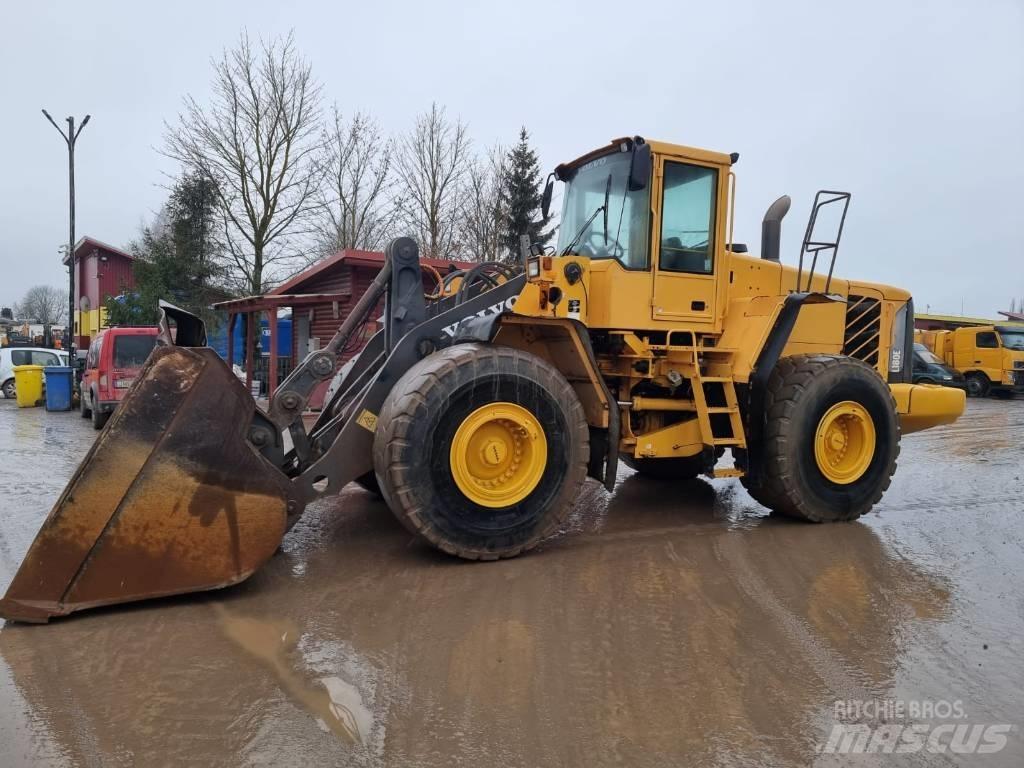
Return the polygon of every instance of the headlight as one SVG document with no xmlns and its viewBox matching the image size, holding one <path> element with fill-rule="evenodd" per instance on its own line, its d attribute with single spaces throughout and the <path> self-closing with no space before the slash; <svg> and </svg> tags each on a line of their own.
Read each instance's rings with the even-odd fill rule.
<svg viewBox="0 0 1024 768">
<path fill-rule="evenodd" d="M 539 258 L 532 258 L 528 260 L 527 271 L 528 278 L 534 278 L 539 277 L 540 271 L 540 263 Z"/>
</svg>

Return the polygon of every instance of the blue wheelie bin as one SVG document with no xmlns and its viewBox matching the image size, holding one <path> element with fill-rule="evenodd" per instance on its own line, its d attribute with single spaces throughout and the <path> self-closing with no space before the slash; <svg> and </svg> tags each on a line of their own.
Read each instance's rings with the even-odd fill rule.
<svg viewBox="0 0 1024 768">
<path fill-rule="evenodd" d="M 73 375 L 73 368 L 62 366 L 51 366 L 44 368 L 46 411 L 68 411 L 72 409 Z"/>
</svg>

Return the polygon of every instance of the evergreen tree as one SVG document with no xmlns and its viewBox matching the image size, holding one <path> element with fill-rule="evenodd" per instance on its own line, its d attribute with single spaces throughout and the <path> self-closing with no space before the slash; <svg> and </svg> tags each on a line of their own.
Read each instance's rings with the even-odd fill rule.
<svg viewBox="0 0 1024 768">
<path fill-rule="evenodd" d="M 217 191 L 214 182 L 207 177 L 197 174 L 191 174 L 183 177 L 173 188 L 168 205 L 171 222 L 171 232 L 179 256 L 195 264 L 206 280 L 213 275 L 212 261 L 217 252 L 215 231 L 218 202 Z"/>
<path fill-rule="evenodd" d="M 153 223 L 144 228 L 139 239 L 128 246 L 135 259 L 133 266 L 135 288 L 122 288 L 119 296 L 109 298 L 105 303 L 110 324 L 154 324 L 159 318 L 158 300 L 164 299 L 200 316 L 209 323 L 215 319 L 209 305 L 220 293 L 215 284 L 219 272 L 216 266 L 219 246 L 215 233 L 217 210 L 217 195 L 209 180 L 197 175 L 186 175 L 176 183 L 167 202 Z"/>
<path fill-rule="evenodd" d="M 523 126 L 519 135 L 519 141 L 508 151 L 502 185 L 502 201 L 505 214 L 501 235 L 502 243 L 511 261 L 517 260 L 520 252 L 520 238 L 524 233 L 529 236 L 531 244 L 538 243 L 545 246 L 553 235 L 553 230 L 547 229 L 551 216 L 541 216 L 542 185 L 543 179 L 538 158 L 535 151 L 529 146 L 529 134 Z"/>
</svg>

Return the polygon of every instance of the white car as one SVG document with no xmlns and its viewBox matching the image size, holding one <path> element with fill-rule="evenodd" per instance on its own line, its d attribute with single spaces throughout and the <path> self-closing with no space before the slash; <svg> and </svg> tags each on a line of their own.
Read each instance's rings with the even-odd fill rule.
<svg viewBox="0 0 1024 768">
<path fill-rule="evenodd" d="M 67 367 L 69 358 L 66 351 L 32 347 L 5 347 L 0 350 L 0 389 L 6 398 L 14 399 L 16 395 L 13 367 L 17 365 L 40 365 L 45 367 L 62 365 Z"/>
</svg>

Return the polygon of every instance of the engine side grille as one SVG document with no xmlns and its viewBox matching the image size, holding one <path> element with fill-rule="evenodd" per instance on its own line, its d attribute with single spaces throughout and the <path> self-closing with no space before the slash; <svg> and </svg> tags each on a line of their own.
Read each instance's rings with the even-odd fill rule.
<svg viewBox="0 0 1024 768">
<path fill-rule="evenodd" d="M 881 308 L 880 301 L 873 298 L 851 294 L 847 299 L 846 326 L 843 351 L 845 355 L 861 360 L 876 368 L 878 363 L 879 344 L 881 325 Z"/>
</svg>

